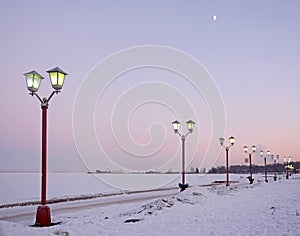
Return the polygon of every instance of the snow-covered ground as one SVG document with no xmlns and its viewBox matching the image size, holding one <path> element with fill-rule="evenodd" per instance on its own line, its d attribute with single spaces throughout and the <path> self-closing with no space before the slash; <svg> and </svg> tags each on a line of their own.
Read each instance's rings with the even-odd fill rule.
<svg viewBox="0 0 300 236">
<path fill-rule="evenodd" d="M 281 178 L 275 182 L 270 178 L 268 183 L 263 182 L 261 176 L 256 176 L 254 185 L 250 185 L 244 176 L 235 175 L 241 181 L 228 187 L 221 185 L 206 187 L 194 186 L 181 193 L 174 192 L 173 195 L 140 201 L 132 201 L 115 204 L 103 205 L 94 205 L 97 199 L 92 200 L 92 207 L 84 207 L 70 210 L 55 211 L 59 204 L 51 204 L 53 222 L 61 221 L 60 225 L 44 228 L 29 227 L 35 222 L 33 217 L 4 220 L 0 221 L 0 235 L 80 235 L 273 235 L 300 235 L 300 175 L 294 175 L 288 180 Z M 0 218 L 7 213 L 13 209 L 0 209 Z M 222 180 L 223 176 L 211 175 L 207 179 Z M 13 210 L 22 212 L 25 207 L 14 207 Z M 190 182 L 196 181 L 200 178 L 190 177 Z M 141 194 L 145 197 L 151 196 L 152 192 Z M 62 205 L 77 204 L 73 203 L 59 203 Z M 34 211 L 36 207 L 28 206 L 30 208 Z M 126 197 L 121 194 L 118 198 Z"/>
</svg>

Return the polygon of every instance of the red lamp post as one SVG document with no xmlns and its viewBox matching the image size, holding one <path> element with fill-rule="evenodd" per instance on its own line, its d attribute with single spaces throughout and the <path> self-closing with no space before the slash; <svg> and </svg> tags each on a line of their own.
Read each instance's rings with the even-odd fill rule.
<svg viewBox="0 0 300 236">
<path fill-rule="evenodd" d="M 256 150 L 256 146 L 253 145 L 252 147 L 252 151 L 250 154 L 249 152 L 249 156 L 250 172 L 250 177 L 249 175 L 248 179 L 251 185 L 252 184 L 253 184 L 254 179 L 252 177 L 252 162 L 251 157 L 252 153 L 254 153 Z M 244 146 L 244 152 L 247 153 L 248 153 L 248 147 L 246 146 Z"/>
<path fill-rule="evenodd" d="M 38 206 L 36 217 L 36 221 L 35 226 L 51 226 L 51 217 L 50 208 L 45 204 L 47 203 L 46 198 L 47 169 L 47 110 L 49 105 L 49 101 L 50 101 L 54 94 L 58 94 L 62 88 L 64 82 L 65 76 L 68 74 L 63 71 L 57 67 L 53 69 L 46 72 L 50 73 L 49 74 L 52 86 L 54 90 L 47 99 L 45 96 L 42 100 L 37 93 L 42 80 L 44 79 L 40 74 L 35 71 L 32 71 L 24 74 L 26 79 L 27 87 L 30 92 L 30 95 L 33 96 L 35 95 L 41 103 L 42 115 L 42 168 L 41 191 L 41 206 Z"/>
<path fill-rule="evenodd" d="M 184 191 L 187 187 L 188 189 L 188 183 L 185 183 L 185 140 L 188 135 L 193 131 L 195 126 L 195 122 L 191 120 L 190 120 L 186 122 L 187 124 L 188 132 L 184 135 L 179 132 L 180 126 L 180 122 L 176 120 L 173 122 L 172 123 L 174 132 L 178 134 L 181 138 L 182 144 L 182 183 L 179 183 L 180 191 Z"/>
<path fill-rule="evenodd" d="M 231 185 L 229 183 L 229 167 L 228 158 L 228 154 L 230 147 L 232 147 L 234 145 L 235 139 L 232 135 L 229 139 L 230 143 L 230 146 L 226 147 L 225 148 L 224 144 L 225 139 L 223 138 L 219 138 L 220 143 L 222 147 L 224 147 L 226 151 L 226 186 L 227 186 Z"/>
<path fill-rule="evenodd" d="M 277 175 L 276 171 L 277 167 L 276 169 L 276 163 L 277 165 L 276 160 L 280 159 L 279 158 L 279 155 L 273 156 L 275 155 L 271 155 L 271 159 L 272 158 L 274 162 L 273 166 L 274 170 L 274 178 L 273 176 L 275 182 L 277 179 Z"/>
<path fill-rule="evenodd" d="M 264 154 L 262 150 L 260 153 L 260 156 L 264 158 L 264 170 L 265 178 L 265 182 L 268 183 L 267 177 L 267 173 L 266 158 L 268 157 L 264 156 Z M 267 155 L 269 158 L 270 155 L 270 151 L 267 151 Z"/>
</svg>

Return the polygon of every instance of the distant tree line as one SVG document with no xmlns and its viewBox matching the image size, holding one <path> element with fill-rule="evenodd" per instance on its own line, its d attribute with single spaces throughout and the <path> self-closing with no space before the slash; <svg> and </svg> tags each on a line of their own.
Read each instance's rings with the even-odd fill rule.
<svg viewBox="0 0 300 236">
<path fill-rule="evenodd" d="M 232 173 L 242 174 L 243 173 L 249 173 L 249 165 L 231 165 L 229 168 L 229 172 Z M 207 173 L 211 174 L 215 174 L 215 173 L 219 174 L 226 173 L 226 169 L 225 166 L 220 166 L 216 167 L 212 167 Z M 252 172 L 255 173 L 264 173 L 264 165 L 252 165 Z M 294 173 L 299 173 L 300 171 L 300 162 L 292 162 L 290 163 L 294 168 L 293 170 L 289 170 L 292 171 Z M 285 168 L 286 165 L 282 163 L 277 163 L 276 166 L 276 172 L 284 172 L 286 171 Z M 265 167 L 267 167 L 267 172 L 274 172 L 274 166 L 273 164 L 269 164 Z"/>
</svg>

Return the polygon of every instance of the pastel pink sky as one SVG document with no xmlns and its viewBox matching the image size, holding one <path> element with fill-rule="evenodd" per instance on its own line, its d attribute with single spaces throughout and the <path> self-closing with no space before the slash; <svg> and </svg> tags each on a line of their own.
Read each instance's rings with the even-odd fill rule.
<svg viewBox="0 0 300 236">
<path fill-rule="evenodd" d="M 264 150 L 280 156 L 283 163 L 283 156 L 291 156 L 294 161 L 300 161 L 300 149 L 298 144 L 300 113 L 299 107 L 300 95 L 300 54 L 299 1 L 220 1 L 206 1 L 197 2 L 171 1 L 157 1 L 146 3 L 139 1 L 114 2 L 88 1 L 53 1 L 49 2 L 33 1 L 7 1 L 2 4 L 0 11 L 0 57 L 2 89 L 0 96 L 1 117 L 0 130 L 0 171 L 40 170 L 41 149 L 41 109 L 37 100 L 28 95 L 23 74 L 34 69 L 46 77 L 39 91 L 40 96 L 47 96 L 52 92 L 46 71 L 58 65 L 68 73 L 62 93 L 54 97 L 50 103 L 48 121 L 48 161 L 50 170 L 87 171 L 73 141 L 72 120 L 72 112 L 76 93 L 86 75 L 97 63 L 113 53 L 126 48 L 142 45 L 162 45 L 178 49 L 189 54 L 203 64 L 214 79 L 222 96 L 226 110 L 226 139 L 232 135 L 236 137 L 236 144 L 230 151 L 230 164 L 241 164 L 246 156 L 243 152 L 243 145 L 255 145 Z M 131 131 L 136 141 L 146 144 L 150 139 L 148 127 L 139 129 L 155 120 L 160 120 L 158 114 L 164 114 L 161 121 L 164 125 L 167 139 L 166 146 L 153 160 L 152 164 L 139 169 L 161 166 L 178 150 L 176 158 L 180 160 L 180 140 L 173 132 L 171 123 L 175 117 L 172 112 L 152 105 L 143 107 L 132 117 L 136 125 Z M 176 88 L 199 106 L 196 111 L 200 120 L 195 131 L 187 140 L 187 155 L 192 155 L 192 149 L 196 149 L 196 155 L 190 166 L 200 167 L 210 140 L 211 126 L 208 107 L 202 97 L 197 95 L 186 83 L 176 76 L 168 78 L 165 72 L 155 73 L 155 80 L 164 82 Z M 109 141 L 109 126 L 106 133 L 101 133 L 101 116 L 110 110 L 113 103 L 110 98 L 118 98 L 119 93 L 127 89 L 129 85 L 125 80 L 115 82 L 115 87 L 111 87 L 102 110 L 97 109 L 95 113 L 95 125 L 97 134 L 117 160 L 126 162 L 126 155 L 115 148 L 115 143 Z M 225 154 L 223 150 L 215 160 L 215 165 L 224 165 Z M 254 158 L 254 164 L 263 164 L 261 158 L 257 154 Z M 136 79 L 141 82 L 151 80 L 141 73 L 143 79 Z M 217 15 L 217 21 L 212 20 L 213 14 Z M 94 169 L 105 169 L 105 166 L 98 166 Z M 130 85 L 134 85 L 134 76 Z"/>
</svg>

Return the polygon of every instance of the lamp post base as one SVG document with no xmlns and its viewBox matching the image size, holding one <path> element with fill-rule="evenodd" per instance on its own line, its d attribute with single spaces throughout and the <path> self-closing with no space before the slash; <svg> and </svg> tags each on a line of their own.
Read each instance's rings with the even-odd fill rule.
<svg viewBox="0 0 300 236">
<path fill-rule="evenodd" d="M 272 177 L 274 178 L 274 182 L 275 181 L 277 180 L 277 176 Z"/>
<path fill-rule="evenodd" d="M 286 179 L 289 179 L 289 177 L 290 176 L 286 175 Z"/>
<path fill-rule="evenodd" d="M 50 209 L 49 207 L 45 205 L 40 205 L 42 206 L 38 206 L 36 214 L 36 221 L 35 226 L 46 227 L 50 226 L 51 224 L 51 216 Z"/>
<path fill-rule="evenodd" d="M 265 180 L 266 183 L 268 183 L 268 180 Z"/>
<path fill-rule="evenodd" d="M 187 188 L 188 188 L 189 185 L 186 183 L 187 184 L 182 184 L 180 183 L 178 184 L 180 189 L 182 189 L 180 191 L 182 192 L 183 191 Z"/>
<path fill-rule="evenodd" d="M 248 179 L 251 185 L 252 183 L 253 185 L 254 179 L 250 177 L 248 177 L 248 178 Z"/>
</svg>

